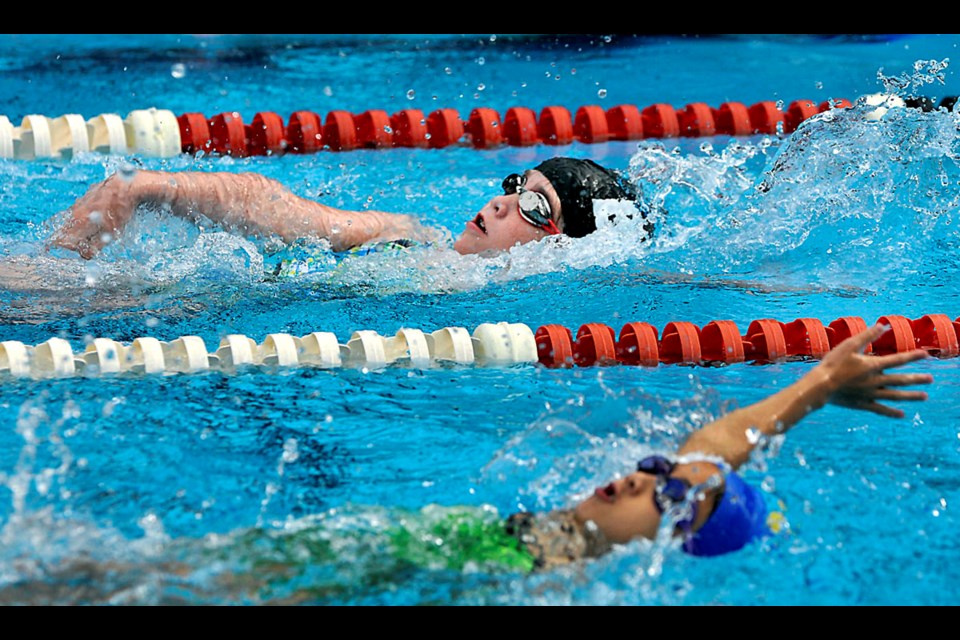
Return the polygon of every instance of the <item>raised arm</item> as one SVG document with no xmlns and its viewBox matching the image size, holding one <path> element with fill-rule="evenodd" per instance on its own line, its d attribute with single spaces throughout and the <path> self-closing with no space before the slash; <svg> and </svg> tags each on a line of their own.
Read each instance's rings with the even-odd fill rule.
<svg viewBox="0 0 960 640">
<path fill-rule="evenodd" d="M 94 186 L 71 206 L 64 224 L 52 237 L 51 244 L 76 251 L 85 258 L 91 258 L 118 235 L 140 205 L 154 205 L 167 209 L 175 215 L 194 221 L 204 217 L 228 230 L 246 235 L 265 236 L 275 235 L 288 242 L 305 237 L 328 239 L 334 250 L 343 250 L 372 241 L 396 239 L 430 240 L 435 236 L 412 216 L 375 211 L 345 211 L 299 197 L 278 182 L 257 174 L 139 171 L 131 177 L 116 174 Z"/>
<path fill-rule="evenodd" d="M 767 436 L 785 433 L 807 415 L 828 403 L 892 417 L 903 417 L 903 411 L 881 403 L 881 401 L 918 401 L 927 399 L 926 392 L 896 389 L 900 387 L 933 382 L 929 374 L 904 373 L 888 374 L 886 370 L 925 358 L 928 354 L 923 349 L 883 356 L 865 355 L 863 350 L 890 328 L 885 325 L 876 325 L 849 338 L 830 351 L 817 366 L 795 383 L 757 403 L 730 413 L 692 434 L 678 451 L 680 455 L 696 453 L 722 457 L 735 469 L 747 461 L 761 434 Z"/>
</svg>

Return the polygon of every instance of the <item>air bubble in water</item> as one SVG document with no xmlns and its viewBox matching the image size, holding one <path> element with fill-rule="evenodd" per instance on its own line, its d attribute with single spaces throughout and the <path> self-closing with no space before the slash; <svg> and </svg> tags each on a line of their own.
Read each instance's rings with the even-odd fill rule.
<svg viewBox="0 0 960 640">
<path fill-rule="evenodd" d="M 415 97 L 415 92 L 412 88 L 406 92 L 406 96 L 408 100 L 413 100 Z"/>
<path fill-rule="evenodd" d="M 174 78 L 179 79 L 183 78 L 186 74 L 186 68 L 184 64 L 180 63 L 174 63 L 171 68 L 171 76 Z"/>
<path fill-rule="evenodd" d="M 296 461 L 299 456 L 297 446 L 297 440 L 294 438 L 289 438 L 284 442 L 283 451 L 281 458 L 284 463 L 291 463 Z"/>
<path fill-rule="evenodd" d="M 607 90 L 604 88 L 600 88 L 602 89 L 599 89 L 597 94 L 599 98 L 603 99 L 606 98 L 607 94 Z"/>
</svg>

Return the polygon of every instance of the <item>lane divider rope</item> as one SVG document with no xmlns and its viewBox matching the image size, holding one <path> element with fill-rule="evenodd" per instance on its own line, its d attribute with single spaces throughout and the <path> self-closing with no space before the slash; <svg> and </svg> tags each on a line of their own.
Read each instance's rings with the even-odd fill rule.
<svg viewBox="0 0 960 640">
<path fill-rule="evenodd" d="M 725 102 L 715 109 L 704 103 L 691 103 L 680 109 L 660 102 L 641 109 L 634 105 L 619 105 L 606 110 L 597 105 L 582 106 L 573 114 L 564 106 L 547 106 L 538 113 L 527 107 L 511 107 L 502 117 L 495 109 L 480 107 L 473 109 L 465 121 L 454 108 L 440 108 L 426 115 L 419 109 L 405 109 L 391 115 L 382 110 L 368 110 L 356 115 L 340 109 L 329 112 L 324 119 L 314 111 L 302 110 L 292 113 L 285 124 L 282 117 L 273 112 L 257 112 L 248 125 L 238 112 L 224 112 L 210 117 L 195 112 L 180 114 L 156 108 L 134 110 L 124 118 L 107 112 L 86 120 L 79 113 L 51 117 L 39 114 L 26 115 L 16 127 L 7 116 L 0 115 L 0 158 L 69 160 L 78 153 L 139 154 L 149 157 L 170 157 L 182 154 L 204 154 L 239 157 L 405 147 L 440 148 L 456 145 L 485 149 L 501 146 L 562 145 L 655 138 L 766 135 L 791 134 L 805 120 L 828 109 L 853 107 L 848 99 L 834 99 L 817 104 L 809 100 L 795 100 L 782 110 L 775 101 L 762 101 L 748 107 L 740 102 Z M 863 102 L 874 109 L 865 113 L 869 119 L 878 119 L 890 108 L 909 105 L 931 110 L 931 101 L 908 103 L 893 94 L 864 95 Z M 956 98 L 946 97 L 939 104 L 951 111 Z"/>
<path fill-rule="evenodd" d="M 259 343 L 241 333 L 224 336 L 212 354 L 200 336 L 183 336 L 167 343 L 152 337 L 140 337 L 127 344 L 107 338 L 92 338 L 81 353 L 75 353 L 67 340 L 56 336 L 34 346 L 15 341 L 0 341 L 0 378 L 44 378 L 131 373 L 148 374 L 194 373 L 213 370 L 232 373 L 244 367 L 284 368 L 309 366 L 329 369 L 345 367 L 376 369 L 394 365 L 425 369 L 442 363 L 494 367 L 529 363 L 554 368 L 624 365 L 656 367 L 663 363 L 707 366 L 749 362 L 761 364 L 797 359 L 818 359 L 844 339 L 867 329 L 864 318 L 846 315 L 825 325 L 816 318 L 800 318 L 787 323 L 767 318 L 752 321 L 743 334 L 732 320 L 714 320 L 702 327 L 683 321 L 668 322 L 661 331 L 647 322 L 627 322 L 617 336 L 612 327 L 598 322 L 581 325 L 574 336 L 568 327 L 556 324 L 542 325 L 534 331 L 524 323 L 480 323 L 471 334 L 464 327 L 445 327 L 429 333 L 406 327 L 387 337 L 370 330 L 355 330 L 343 345 L 332 332 L 312 332 L 299 337 L 284 333 L 271 333 Z M 934 313 L 912 320 L 900 315 L 883 315 L 876 321 L 892 328 L 865 350 L 880 355 L 922 348 L 943 359 L 960 356 L 960 320 Z"/>
</svg>

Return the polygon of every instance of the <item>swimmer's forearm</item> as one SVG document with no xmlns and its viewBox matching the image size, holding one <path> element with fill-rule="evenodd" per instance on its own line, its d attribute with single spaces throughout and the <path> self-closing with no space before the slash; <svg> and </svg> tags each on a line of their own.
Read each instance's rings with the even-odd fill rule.
<svg viewBox="0 0 960 640">
<path fill-rule="evenodd" d="M 830 378 L 821 368 L 817 367 L 796 382 L 763 400 L 744 408 L 736 410 L 707 425 L 690 436 L 678 452 L 682 455 L 696 453 L 718 456 L 723 458 L 735 469 L 747 461 L 752 451 L 759 441 L 758 436 L 768 437 L 785 433 L 810 413 L 822 407 L 836 389 Z"/>
<path fill-rule="evenodd" d="M 202 216 L 230 230 L 257 236 L 278 236 L 287 242 L 310 237 L 328 239 L 334 250 L 344 250 L 373 240 L 409 237 L 419 238 L 419 226 L 411 216 L 373 211 L 359 212 L 340 210 L 298 196 L 276 181 L 257 174 L 208 173 L 196 172 L 168 173 L 143 171 L 136 178 L 141 204 L 153 204 L 168 208 L 174 215 L 195 221 Z"/>
</svg>

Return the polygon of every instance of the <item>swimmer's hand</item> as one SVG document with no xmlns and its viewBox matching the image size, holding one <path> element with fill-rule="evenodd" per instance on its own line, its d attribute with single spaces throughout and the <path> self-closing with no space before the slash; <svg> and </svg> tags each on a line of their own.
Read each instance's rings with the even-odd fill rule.
<svg viewBox="0 0 960 640">
<path fill-rule="evenodd" d="M 888 330 L 890 326 L 878 324 L 845 340 L 827 353 L 817 368 L 825 376 L 829 391 L 827 402 L 835 405 L 872 412 L 881 415 L 898 418 L 905 416 L 903 411 L 884 404 L 878 401 L 922 401 L 927 399 L 927 392 L 896 389 L 900 387 L 930 383 L 934 380 L 930 374 L 903 373 L 887 374 L 886 369 L 898 367 L 928 357 L 928 353 L 921 349 L 881 356 L 865 355 L 863 350 Z"/>
<path fill-rule="evenodd" d="M 75 251 L 83 258 L 90 259 L 114 239 L 129 221 L 141 201 L 136 178 L 115 174 L 104 181 L 93 186 L 67 210 L 67 217 L 64 223 L 51 237 L 49 244 Z"/>
</svg>

